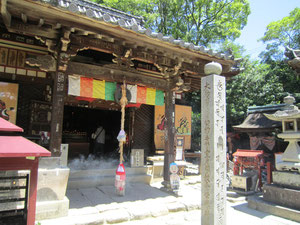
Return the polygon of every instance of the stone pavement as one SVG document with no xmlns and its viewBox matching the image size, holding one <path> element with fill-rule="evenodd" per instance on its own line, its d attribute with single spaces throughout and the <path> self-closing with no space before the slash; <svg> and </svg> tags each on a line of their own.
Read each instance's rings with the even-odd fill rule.
<svg viewBox="0 0 300 225">
<path fill-rule="evenodd" d="M 189 224 L 194 225 L 201 223 L 201 189 L 200 176 L 194 176 L 182 181 L 181 186 L 181 197 L 176 197 L 160 190 L 161 182 L 155 182 L 152 186 L 137 183 L 127 184 L 126 195 L 123 197 L 117 196 L 113 186 L 101 186 L 94 188 L 68 190 L 67 195 L 70 201 L 70 205 L 69 216 L 55 219 L 38 221 L 43 225 L 87 225 L 110 224 L 118 223 L 121 225 L 156 224 L 160 225 L 185 225 Z M 273 216 L 248 208 L 244 198 L 236 198 L 236 201 L 227 202 L 227 224 L 233 225 L 238 224 L 261 224 L 289 225 L 299 224 L 288 220 Z"/>
</svg>

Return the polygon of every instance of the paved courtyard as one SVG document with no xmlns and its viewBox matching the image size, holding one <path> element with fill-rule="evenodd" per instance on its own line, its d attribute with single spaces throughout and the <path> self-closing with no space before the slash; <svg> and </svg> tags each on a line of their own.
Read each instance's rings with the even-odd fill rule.
<svg viewBox="0 0 300 225">
<path fill-rule="evenodd" d="M 117 224 L 132 225 L 144 224 L 173 225 L 197 225 L 201 224 L 201 189 L 200 176 L 193 176 L 186 179 L 181 182 L 181 197 L 176 197 L 159 189 L 161 186 L 161 182 L 154 182 L 151 186 L 144 184 L 127 184 L 126 195 L 122 197 L 116 195 L 113 186 L 101 186 L 94 188 L 68 190 L 67 195 L 70 201 L 69 216 L 56 219 L 46 220 L 40 221 L 42 225 L 59 225 L 57 224 L 72 225 Z M 265 224 L 276 225 L 296 225 L 297 223 L 289 220 L 274 216 L 248 208 L 244 196 L 237 198 L 228 198 L 227 205 L 227 224 L 232 225 L 248 224 L 254 225 Z"/>
</svg>

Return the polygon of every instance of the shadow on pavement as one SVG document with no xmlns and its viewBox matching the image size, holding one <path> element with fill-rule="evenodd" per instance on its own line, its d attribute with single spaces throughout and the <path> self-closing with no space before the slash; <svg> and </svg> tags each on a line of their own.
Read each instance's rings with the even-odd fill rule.
<svg viewBox="0 0 300 225">
<path fill-rule="evenodd" d="M 119 203 L 150 199 L 172 196 L 172 195 L 166 193 L 154 187 L 152 187 L 146 184 L 134 183 L 136 184 L 126 184 L 126 191 L 125 196 L 118 196 L 115 192 L 114 186 L 100 186 L 93 188 L 67 190 L 66 196 L 69 198 L 70 204 L 70 209 L 75 208 L 91 207 L 101 204 Z"/>
<path fill-rule="evenodd" d="M 232 206 L 233 209 L 234 207 L 234 209 L 247 214 L 257 217 L 262 219 L 268 215 L 267 213 L 266 215 L 266 213 L 255 210 L 248 207 L 248 203 L 242 203 L 237 205 Z"/>
</svg>

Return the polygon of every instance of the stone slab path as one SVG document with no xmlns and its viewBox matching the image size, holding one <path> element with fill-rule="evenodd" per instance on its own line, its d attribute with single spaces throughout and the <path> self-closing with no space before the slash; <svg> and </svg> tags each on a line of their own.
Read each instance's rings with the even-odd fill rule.
<svg viewBox="0 0 300 225">
<path fill-rule="evenodd" d="M 200 176 L 196 176 L 187 178 L 181 182 L 181 197 L 177 197 L 171 194 L 160 190 L 161 182 L 156 182 L 151 186 L 144 184 L 127 184 L 126 195 L 122 197 L 116 195 L 113 186 L 101 186 L 94 188 L 79 189 L 67 191 L 67 195 L 70 201 L 70 207 L 68 216 L 60 218 L 40 221 L 41 225 L 92 225 L 107 224 L 134 225 L 145 225 L 149 224 L 166 225 L 197 225 L 201 224 L 201 189 Z M 227 201 L 227 224 L 234 225 L 272 224 L 273 225 L 296 225 L 298 223 L 274 216 L 248 208 L 245 198 L 236 198 L 236 201 Z"/>
</svg>

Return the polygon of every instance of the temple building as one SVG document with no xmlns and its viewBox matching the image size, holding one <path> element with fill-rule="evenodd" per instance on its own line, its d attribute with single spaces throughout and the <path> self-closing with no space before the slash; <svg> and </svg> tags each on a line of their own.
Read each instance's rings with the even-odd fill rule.
<svg viewBox="0 0 300 225">
<path fill-rule="evenodd" d="M 61 184 L 62 196 L 59 200 L 63 201 L 68 177 L 66 158 L 64 160 L 64 144 L 68 144 L 69 159 L 83 155 L 88 156 L 91 152 L 91 137 L 100 123 L 105 129 L 105 151 L 102 156 L 113 156 L 118 146 L 117 137 L 121 124 L 120 87 L 125 82 L 127 86 L 127 97 L 129 102 L 125 117 L 125 130 L 128 136 L 127 149 L 143 149 L 146 158 L 158 149 L 155 142 L 155 106 L 164 108 L 163 123 L 162 148 L 164 156 L 164 181 L 169 182 L 168 165 L 174 161 L 174 138 L 176 134 L 174 127 L 175 95 L 188 91 L 195 91 L 201 89 L 201 78 L 205 76 L 204 67 L 207 63 L 216 62 L 222 65 L 222 75 L 228 79 L 240 72 L 233 57 L 168 36 L 144 28 L 142 17 L 132 15 L 85 0 L 72 1 L 68 0 L 1 0 L 0 29 L 0 109 L 2 117 L 23 128 L 25 137 L 51 150 L 51 157 L 41 164 L 41 171 L 51 174 L 60 174 L 52 171 L 61 171 L 60 181 L 53 181 Z M 186 121 L 181 121 L 180 131 L 187 134 Z"/>
</svg>

